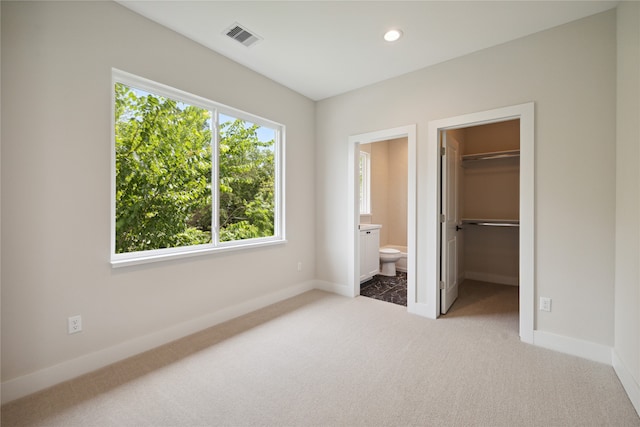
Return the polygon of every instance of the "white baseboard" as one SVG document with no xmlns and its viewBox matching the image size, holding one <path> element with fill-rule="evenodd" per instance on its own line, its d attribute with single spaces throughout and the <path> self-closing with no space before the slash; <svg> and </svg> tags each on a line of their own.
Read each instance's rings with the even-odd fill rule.
<svg viewBox="0 0 640 427">
<path fill-rule="evenodd" d="M 350 297 L 354 297 L 354 291 L 352 287 L 338 284 L 331 282 L 319 280 L 314 280 L 314 288 L 320 290 L 333 293 L 344 296 Z"/>
<path fill-rule="evenodd" d="M 640 386 L 636 380 L 619 357 L 614 348 L 612 351 L 612 365 L 626 392 L 637 413 L 640 415 Z"/>
<path fill-rule="evenodd" d="M 225 308 L 213 313 L 175 325 L 169 328 L 124 342 L 41 370 L 2 382 L 1 402 L 5 403 L 36 392 L 57 384 L 109 365 L 124 359 L 168 343 L 197 332 L 251 312 L 286 299 L 293 297 L 315 288 L 316 281 L 309 281 L 229 307 Z"/>
<path fill-rule="evenodd" d="M 612 354 L 611 347 L 591 342 L 538 330 L 534 330 L 533 345 L 572 355 L 586 359 L 606 364 L 612 366 Z"/>
<path fill-rule="evenodd" d="M 226 308 L 210 314 L 104 349 L 22 376 L 2 382 L 1 400 L 3 404 L 76 377 L 197 332 L 313 289 L 317 289 L 352 297 L 353 290 L 346 286 L 324 281 L 315 280 L 306 282 Z M 640 387 L 616 354 L 610 347 L 586 341 L 541 331 L 534 331 L 534 345 L 592 360 L 613 366 L 636 410 L 640 415 Z M 409 312 L 427 317 L 429 312 L 427 304 L 416 304 L 409 306 Z"/>
<path fill-rule="evenodd" d="M 467 271 L 464 275 L 465 278 L 472 280 L 484 281 L 485 282 L 500 284 L 515 286 L 519 286 L 519 281 L 518 277 L 498 275 L 494 274 L 478 272 L 471 272 Z"/>
<path fill-rule="evenodd" d="M 626 366 L 619 357 L 616 351 L 610 347 L 603 345 L 564 336 L 554 334 L 542 331 L 534 331 L 534 340 L 533 344 L 541 347 L 606 364 L 612 366 L 635 410 L 640 416 L 640 386 Z"/>
</svg>

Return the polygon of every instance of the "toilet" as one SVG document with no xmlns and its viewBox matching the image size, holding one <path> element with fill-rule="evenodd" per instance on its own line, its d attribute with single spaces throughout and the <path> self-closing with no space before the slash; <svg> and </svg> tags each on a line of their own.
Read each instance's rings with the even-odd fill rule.
<svg viewBox="0 0 640 427">
<path fill-rule="evenodd" d="M 396 267 L 395 263 L 401 258 L 401 253 L 399 250 L 388 248 L 379 248 L 381 267 L 380 275 L 387 276 L 396 276 Z"/>
</svg>

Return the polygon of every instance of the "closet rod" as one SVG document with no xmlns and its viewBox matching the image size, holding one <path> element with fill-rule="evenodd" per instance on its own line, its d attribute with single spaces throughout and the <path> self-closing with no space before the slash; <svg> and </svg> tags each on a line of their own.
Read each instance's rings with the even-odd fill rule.
<svg viewBox="0 0 640 427">
<path fill-rule="evenodd" d="M 519 224 L 515 223 L 510 223 L 490 222 L 466 222 L 466 224 L 479 226 L 483 226 L 504 227 L 519 227 Z"/>
<path fill-rule="evenodd" d="M 466 219 L 462 219 L 463 224 L 482 226 L 510 227 L 519 227 L 519 220 L 503 219 L 472 219 L 468 218 Z"/>
<path fill-rule="evenodd" d="M 493 153 L 474 154 L 466 155 L 462 156 L 462 160 L 466 162 L 472 161 L 485 160 L 499 159 L 504 158 L 514 158 L 520 156 L 520 150 L 508 150 L 510 151 L 492 152 Z"/>
</svg>

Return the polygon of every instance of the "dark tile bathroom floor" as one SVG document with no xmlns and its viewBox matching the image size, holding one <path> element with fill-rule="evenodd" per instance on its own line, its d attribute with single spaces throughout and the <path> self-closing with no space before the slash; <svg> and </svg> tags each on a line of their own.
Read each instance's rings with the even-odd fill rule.
<svg viewBox="0 0 640 427">
<path fill-rule="evenodd" d="M 377 275 L 368 281 L 361 284 L 360 287 L 360 295 L 400 305 L 407 306 L 407 272 L 397 272 L 395 277 Z"/>
</svg>

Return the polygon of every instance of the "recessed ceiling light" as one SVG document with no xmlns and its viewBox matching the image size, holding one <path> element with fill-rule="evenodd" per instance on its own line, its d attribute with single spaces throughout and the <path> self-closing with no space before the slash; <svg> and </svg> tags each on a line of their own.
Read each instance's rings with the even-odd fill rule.
<svg viewBox="0 0 640 427">
<path fill-rule="evenodd" d="M 403 34 L 401 30 L 397 29 L 393 29 L 388 31 L 384 34 L 384 39 L 389 42 L 392 42 L 398 40 L 402 35 Z"/>
</svg>

